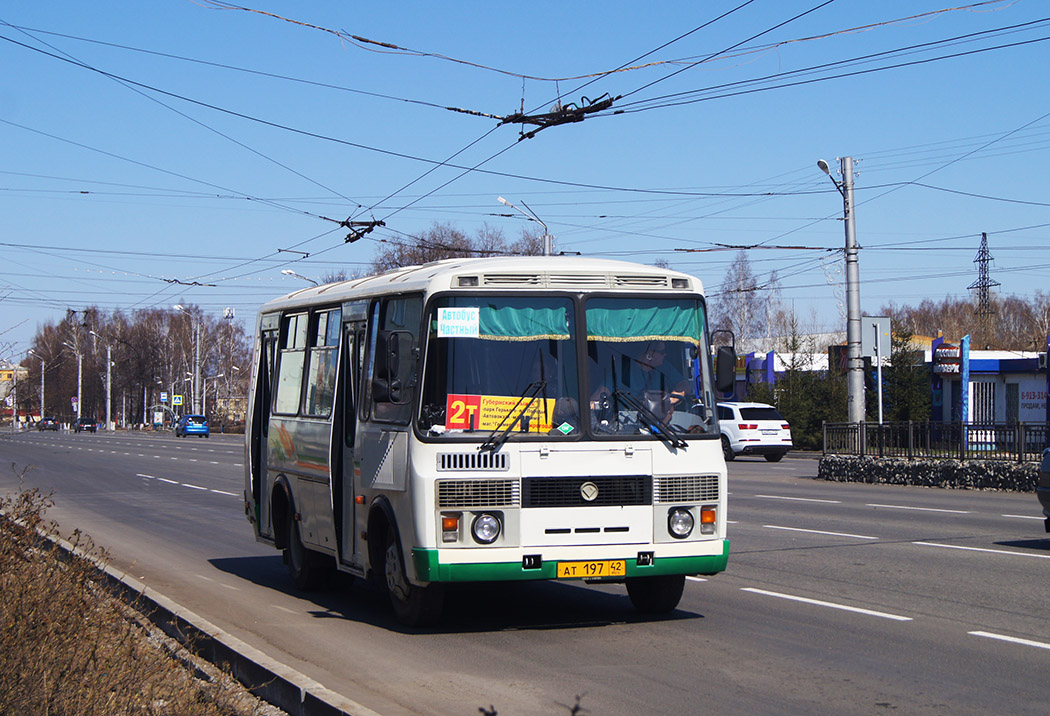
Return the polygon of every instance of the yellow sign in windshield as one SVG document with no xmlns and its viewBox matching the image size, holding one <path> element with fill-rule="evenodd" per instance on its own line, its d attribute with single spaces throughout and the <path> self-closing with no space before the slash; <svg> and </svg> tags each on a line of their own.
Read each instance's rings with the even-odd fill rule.
<svg viewBox="0 0 1050 716">
<path fill-rule="evenodd" d="M 552 429 L 551 417 L 555 401 L 551 399 L 536 398 L 530 402 L 529 398 L 521 398 L 514 396 L 488 396 L 457 394 L 452 394 L 447 397 L 446 410 L 446 429 L 491 431 L 505 428 L 514 423 L 514 432 L 547 433 Z M 525 416 L 513 423 L 524 410 Z"/>
</svg>

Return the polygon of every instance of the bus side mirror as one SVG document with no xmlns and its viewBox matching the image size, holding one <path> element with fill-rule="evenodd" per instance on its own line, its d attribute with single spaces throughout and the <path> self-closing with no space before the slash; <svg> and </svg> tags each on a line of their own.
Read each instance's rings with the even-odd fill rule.
<svg viewBox="0 0 1050 716">
<path fill-rule="evenodd" d="M 399 373 L 400 353 L 400 340 L 397 332 L 381 330 L 377 335 L 374 378 L 388 380 L 396 377 Z"/>
<path fill-rule="evenodd" d="M 400 357 L 402 350 L 402 341 L 411 341 L 411 334 L 406 331 L 388 331 L 382 330 L 377 332 L 376 341 L 374 372 L 372 383 L 372 399 L 378 403 L 402 403 L 404 399 L 403 383 L 400 376 Z"/>
<path fill-rule="evenodd" d="M 722 346 L 718 348 L 716 356 L 716 386 L 717 390 L 723 393 L 730 393 L 734 390 L 736 374 L 736 354 L 734 348 L 730 346 Z"/>
<path fill-rule="evenodd" d="M 373 379 L 372 390 L 372 396 L 374 401 L 380 403 L 401 403 L 403 399 L 402 383 L 398 378 L 390 379 Z"/>
</svg>

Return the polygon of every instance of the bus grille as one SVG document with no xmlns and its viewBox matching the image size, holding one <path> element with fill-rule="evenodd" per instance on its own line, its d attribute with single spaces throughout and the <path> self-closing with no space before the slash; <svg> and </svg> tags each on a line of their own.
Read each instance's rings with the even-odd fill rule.
<svg viewBox="0 0 1050 716">
<path fill-rule="evenodd" d="M 507 453 L 499 453 L 474 451 L 461 453 L 438 453 L 437 458 L 437 471 L 445 471 L 496 470 L 506 471 L 508 468 Z"/>
<path fill-rule="evenodd" d="M 520 493 L 518 481 L 514 479 L 491 479 L 487 480 L 439 480 L 437 484 L 438 508 L 505 507 L 512 507 L 520 504 Z"/>
<path fill-rule="evenodd" d="M 628 506 L 652 504 L 652 478 L 648 476 L 623 476 L 589 477 L 572 476 L 574 477 L 540 477 L 523 479 L 523 492 L 522 507 Z M 597 497 L 591 501 L 584 500 L 580 487 L 587 482 L 593 483 L 597 488 Z"/>
<path fill-rule="evenodd" d="M 684 476 L 660 477 L 655 479 L 654 492 L 654 502 L 659 503 L 692 503 L 717 500 L 719 495 L 719 477 L 715 475 L 703 475 L 699 476 Z"/>
</svg>

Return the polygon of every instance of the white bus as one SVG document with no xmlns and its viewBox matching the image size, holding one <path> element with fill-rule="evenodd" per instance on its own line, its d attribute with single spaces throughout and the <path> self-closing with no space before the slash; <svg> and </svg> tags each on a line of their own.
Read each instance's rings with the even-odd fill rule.
<svg viewBox="0 0 1050 716">
<path fill-rule="evenodd" d="M 588 258 L 543 256 L 448 260 L 300 290 L 263 305 L 258 318 L 246 435 L 245 509 L 257 539 L 282 551 L 296 586 L 310 590 L 333 569 L 376 580 L 388 593 L 397 618 L 408 625 L 430 624 L 440 617 L 447 582 L 565 579 L 623 582 L 635 607 L 644 612 L 667 612 L 678 606 L 686 575 L 719 573 L 727 564 L 726 479 L 713 390 L 730 390 L 735 364 L 732 347 L 720 348 L 714 380 L 703 291 L 696 277 L 649 266 Z"/>
</svg>

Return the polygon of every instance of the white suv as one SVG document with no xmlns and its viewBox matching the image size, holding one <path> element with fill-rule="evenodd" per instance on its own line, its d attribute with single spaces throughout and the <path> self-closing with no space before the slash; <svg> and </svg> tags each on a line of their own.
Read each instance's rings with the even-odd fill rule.
<svg viewBox="0 0 1050 716">
<path fill-rule="evenodd" d="M 763 455 L 767 461 L 774 462 L 780 461 L 792 446 L 790 426 L 773 406 L 761 403 L 739 402 L 717 404 L 719 423 L 724 456 L 726 461 L 731 461 L 738 455 Z"/>
</svg>

